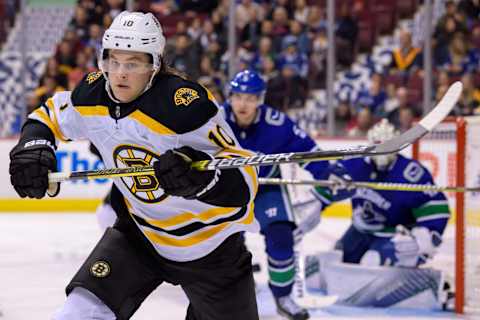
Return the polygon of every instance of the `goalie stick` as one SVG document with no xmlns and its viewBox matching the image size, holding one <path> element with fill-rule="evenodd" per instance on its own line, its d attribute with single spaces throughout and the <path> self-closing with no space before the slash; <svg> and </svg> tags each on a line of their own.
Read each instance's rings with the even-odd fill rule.
<svg viewBox="0 0 480 320">
<path fill-rule="evenodd" d="M 480 187 L 441 186 L 433 185 L 399 183 L 371 182 L 353 181 L 351 182 L 346 182 L 347 186 L 351 186 L 357 188 L 366 188 L 380 190 L 403 191 L 417 192 L 430 191 L 453 192 L 480 192 Z M 339 182 L 330 180 L 299 180 L 291 179 L 269 178 L 259 178 L 259 182 L 262 184 L 277 185 L 307 185 L 329 187 L 333 187 L 337 185 L 344 184 Z"/>
<path fill-rule="evenodd" d="M 406 132 L 380 144 L 352 147 L 353 148 L 334 150 L 322 150 L 311 152 L 297 152 L 273 154 L 261 155 L 256 155 L 251 157 L 229 158 L 215 158 L 211 160 L 196 161 L 191 163 L 191 167 L 200 171 L 220 169 L 239 168 L 245 166 L 259 166 L 294 162 L 300 163 L 323 160 L 333 160 L 358 157 L 370 156 L 374 156 L 398 152 L 408 146 L 428 133 L 440 122 L 447 116 L 456 104 L 461 94 L 463 86 L 461 82 L 457 81 L 451 85 L 438 104 L 418 123 Z M 65 172 L 49 173 L 49 183 L 61 182 L 68 180 L 109 178 L 132 176 L 152 175 L 154 171 L 152 166 L 144 166 L 142 167 L 114 168 L 110 169 L 69 172 Z"/>
</svg>

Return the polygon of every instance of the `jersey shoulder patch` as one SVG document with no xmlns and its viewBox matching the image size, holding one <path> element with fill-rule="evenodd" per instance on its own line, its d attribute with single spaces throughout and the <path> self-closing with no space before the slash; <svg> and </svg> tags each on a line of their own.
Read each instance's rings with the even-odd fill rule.
<svg viewBox="0 0 480 320">
<path fill-rule="evenodd" d="M 106 94 L 105 87 L 105 80 L 101 72 L 93 72 L 86 75 L 77 85 L 72 92 L 71 99 L 73 106 L 92 106 L 101 105 L 105 103 L 105 98 Z"/>
<path fill-rule="evenodd" d="M 218 107 L 205 88 L 199 84 L 182 78 L 178 76 L 168 74 L 164 74 L 158 76 L 151 89 L 147 92 L 145 102 L 142 106 L 142 110 L 151 117 L 177 133 L 186 133 L 198 129 L 215 116 L 219 109 Z"/>
<path fill-rule="evenodd" d="M 90 72 L 85 78 L 85 82 L 90 85 L 99 79 L 103 75 L 101 71 L 96 71 L 94 72 Z"/>
</svg>

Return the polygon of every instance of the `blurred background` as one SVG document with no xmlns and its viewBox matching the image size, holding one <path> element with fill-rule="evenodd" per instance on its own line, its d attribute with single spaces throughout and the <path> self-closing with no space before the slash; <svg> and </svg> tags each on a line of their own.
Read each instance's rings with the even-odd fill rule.
<svg viewBox="0 0 480 320">
<path fill-rule="evenodd" d="M 167 38 L 166 59 L 171 65 L 209 88 L 221 104 L 226 97 L 229 79 L 234 72 L 249 68 L 259 71 L 268 83 L 266 103 L 285 111 L 315 137 L 325 136 L 362 137 L 378 119 L 386 117 L 402 131 L 408 129 L 416 119 L 429 110 L 453 81 L 461 80 L 465 87 L 462 99 L 453 112 L 453 116 L 480 114 L 480 96 L 480 0 L 428 0 L 235 0 L 0 0 L 0 137 L 10 137 L 18 134 L 26 114 L 56 91 L 72 89 L 85 73 L 95 70 L 103 32 L 121 10 L 151 11 L 158 17 Z"/>
</svg>

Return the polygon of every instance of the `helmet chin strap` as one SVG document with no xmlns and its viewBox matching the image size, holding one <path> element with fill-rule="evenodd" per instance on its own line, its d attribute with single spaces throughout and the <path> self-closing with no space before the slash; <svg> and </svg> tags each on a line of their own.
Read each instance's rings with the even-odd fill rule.
<svg viewBox="0 0 480 320">
<path fill-rule="evenodd" d="M 109 97 L 111 99 L 116 103 L 123 103 L 117 99 L 114 95 L 111 88 L 109 79 L 107 73 L 102 71 L 103 74 L 106 81 L 105 84 L 105 90 L 106 90 Z M 161 68 L 154 68 L 154 71 L 153 71 L 149 81 L 142 92 L 136 97 L 134 99 L 138 98 L 140 96 L 152 87 L 153 81 L 155 76 Z"/>
</svg>

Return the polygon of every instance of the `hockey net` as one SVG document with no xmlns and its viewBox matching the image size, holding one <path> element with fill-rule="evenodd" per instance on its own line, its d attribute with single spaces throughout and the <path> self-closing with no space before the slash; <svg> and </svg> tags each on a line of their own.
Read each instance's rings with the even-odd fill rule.
<svg viewBox="0 0 480 320">
<path fill-rule="evenodd" d="M 448 193 L 450 206 L 453 216 L 444 236 L 444 241 L 437 255 L 432 263 L 434 267 L 444 270 L 446 274 L 452 276 L 452 281 L 455 285 L 455 312 L 460 313 L 469 313 L 480 314 L 480 193 Z M 467 117 L 443 122 L 428 135 L 412 147 L 413 158 L 419 159 L 431 172 L 437 185 L 480 186 L 480 117 Z"/>
</svg>

